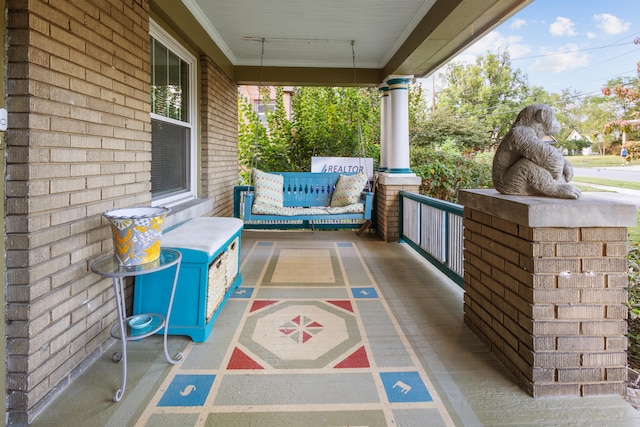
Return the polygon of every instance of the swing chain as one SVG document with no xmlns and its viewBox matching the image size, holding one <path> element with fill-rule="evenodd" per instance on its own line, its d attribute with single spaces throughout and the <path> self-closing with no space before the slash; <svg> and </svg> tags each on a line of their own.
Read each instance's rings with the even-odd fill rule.
<svg viewBox="0 0 640 427">
<path fill-rule="evenodd" d="M 259 134 L 260 126 L 261 126 L 259 114 L 256 114 L 255 130 L 254 139 L 254 145 L 252 154 L 250 171 L 249 176 L 249 185 L 253 187 L 253 172 L 257 167 L 257 162 L 258 154 L 257 156 Z M 259 75 L 258 98 L 258 106 L 262 106 L 263 74 L 263 63 L 265 48 L 265 40 L 264 36 L 261 40 L 261 47 L 260 64 Z"/>
<path fill-rule="evenodd" d="M 367 178 L 367 183 L 364 190 L 371 191 L 371 184 L 368 178 L 369 177 L 366 159 L 365 147 L 362 135 L 362 130 L 360 114 L 359 95 L 358 93 L 357 80 L 356 57 L 355 52 L 355 40 L 351 40 L 352 55 L 352 59 L 354 79 L 354 85 L 356 89 L 356 111 L 358 131 L 358 140 L 360 144 L 360 160 L 364 162 L 364 168 Z"/>
</svg>

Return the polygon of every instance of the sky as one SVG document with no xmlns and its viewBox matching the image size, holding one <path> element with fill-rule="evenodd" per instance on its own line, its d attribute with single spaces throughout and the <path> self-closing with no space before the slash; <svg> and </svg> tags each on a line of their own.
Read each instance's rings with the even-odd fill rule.
<svg viewBox="0 0 640 427">
<path fill-rule="evenodd" d="M 474 62 L 477 55 L 484 55 L 489 51 L 495 53 L 507 49 L 511 56 L 512 69 L 518 68 L 527 75 L 530 86 L 541 86 L 549 92 L 559 92 L 565 88 L 586 95 L 597 95 L 608 80 L 618 77 L 638 77 L 637 69 L 640 58 L 640 44 L 634 44 L 634 40 L 640 37 L 640 0 L 534 0 L 532 3 L 456 57 L 453 61 Z"/>
</svg>

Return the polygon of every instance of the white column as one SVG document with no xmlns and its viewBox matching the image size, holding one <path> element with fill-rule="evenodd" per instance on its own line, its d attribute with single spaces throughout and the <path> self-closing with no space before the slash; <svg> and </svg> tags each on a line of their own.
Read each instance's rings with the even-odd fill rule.
<svg viewBox="0 0 640 427">
<path fill-rule="evenodd" d="M 388 157 L 387 152 L 389 144 L 389 134 L 391 127 L 391 120 L 389 104 L 390 99 L 389 94 L 389 87 L 385 84 L 380 84 L 378 88 L 380 95 L 380 161 L 378 171 L 383 172 L 387 171 L 388 167 Z"/>
<path fill-rule="evenodd" d="M 408 86 L 412 79 L 412 76 L 389 76 L 385 82 L 388 86 L 390 95 L 390 109 L 391 129 L 389 133 L 390 139 L 387 145 L 387 167 L 386 172 L 393 174 L 412 174 L 410 167 L 409 140 L 409 129 Z"/>
</svg>

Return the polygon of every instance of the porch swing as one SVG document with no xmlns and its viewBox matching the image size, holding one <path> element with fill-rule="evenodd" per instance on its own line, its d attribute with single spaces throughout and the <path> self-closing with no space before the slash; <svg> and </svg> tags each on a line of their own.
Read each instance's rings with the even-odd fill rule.
<svg viewBox="0 0 640 427">
<path fill-rule="evenodd" d="M 257 162 L 258 122 L 256 128 L 251 164 L 250 186 L 235 186 L 234 191 L 234 216 L 243 219 L 245 228 L 360 228 L 371 224 L 373 198 L 365 162 L 364 173 L 312 172 L 265 172 L 258 169 Z M 358 128 L 358 135 L 362 159 L 365 154 L 360 119 L 358 98 L 356 97 Z M 262 76 L 265 39 L 261 38 L 259 101 L 262 93 Z M 356 77 L 354 41 L 351 41 L 354 75 L 354 84 L 357 84 Z M 244 204 L 240 202 L 244 195 Z"/>
</svg>

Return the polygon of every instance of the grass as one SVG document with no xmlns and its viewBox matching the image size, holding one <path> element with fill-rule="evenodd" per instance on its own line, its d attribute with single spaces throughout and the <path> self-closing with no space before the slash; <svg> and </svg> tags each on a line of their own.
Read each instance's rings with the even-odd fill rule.
<svg viewBox="0 0 640 427">
<path fill-rule="evenodd" d="M 581 192 L 615 192 L 611 190 L 605 190 L 591 186 L 583 185 L 583 184 L 572 181 L 571 184 L 578 188 Z"/>
<path fill-rule="evenodd" d="M 634 182 L 615 180 L 611 180 L 592 177 L 586 177 L 574 176 L 573 181 L 583 184 L 592 184 L 622 188 L 637 190 L 640 190 L 640 182 Z"/>
<path fill-rule="evenodd" d="M 628 228 L 629 239 L 630 245 L 634 245 L 636 246 L 640 245 L 640 213 L 639 211 L 636 227 L 632 227 Z"/>
<path fill-rule="evenodd" d="M 588 156 L 566 156 L 574 167 L 608 167 L 621 166 L 621 160 L 620 156 L 614 155 L 592 155 Z M 628 164 L 635 165 L 640 165 L 640 160 L 634 159 Z"/>
</svg>

